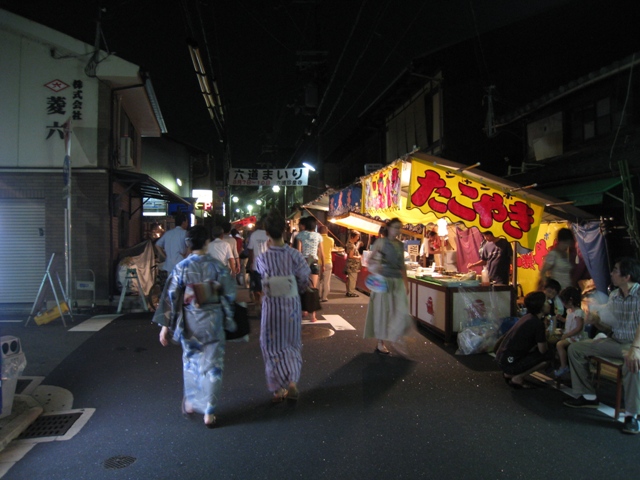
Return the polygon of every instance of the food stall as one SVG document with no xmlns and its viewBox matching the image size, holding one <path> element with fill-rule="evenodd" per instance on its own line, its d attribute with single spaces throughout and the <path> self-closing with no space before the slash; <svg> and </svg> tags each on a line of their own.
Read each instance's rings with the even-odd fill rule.
<svg viewBox="0 0 640 480">
<path fill-rule="evenodd" d="M 577 223 L 589 217 L 580 209 L 531 189 L 475 169 L 476 165 L 467 166 L 419 153 L 415 153 L 360 179 L 362 207 L 353 202 L 356 192 L 338 192 L 330 196 L 329 221 L 376 236 L 380 225 L 395 217 L 403 223 L 401 234 L 419 239 L 425 235 L 425 226 L 436 229 L 442 248 L 432 269 L 427 271 L 411 258 L 407 258 L 411 314 L 424 326 L 451 342 L 467 318 L 468 303 L 478 306 L 484 305 L 498 318 L 508 317 L 515 313 L 516 288 L 519 270 L 529 269 L 534 274 L 538 272 L 548 245 L 540 240 L 541 225 L 571 221 L 575 232 Z M 474 272 L 468 272 L 467 265 L 477 260 L 482 240 L 481 232 L 488 230 L 510 242 L 514 250 L 512 286 L 481 285 Z M 356 288 L 366 292 L 367 256 L 367 251 L 363 256 L 363 266 Z M 349 195 L 352 201 L 345 201 Z"/>
<path fill-rule="evenodd" d="M 460 329 L 463 320 L 467 319 L 463 297 L 472 298 L 471 303 L 488 305 L 495 316 L 508 317 L 515 312 L 516 289 L 511 286 L 482 286 L 473 273 L 466 277 L 461 277 L 467 272 L 468 254 L 477 255 L 477 248 L 474 243 L 466 244 L 466 234 L 473 233 L 478 238 L 480 231 L 492 230 L 495 236 L 506 238 L 517 250 L 534 251 L 541 222 L 586 218 L 584 211 L 532 190 L 474 169 L 477 165 L 468 166 L 455 163 L 442 158 L 416 153 L 404 160 L 395 162 L 372 174 L 362 178 L 364 214 L 382 220 L 398 217 L 407 229 L 428 224 L 439 225 L 446 221 L 446 226 L 438 227 L 438 236 L 448 245 L 442 252 L 436 268 L 430 271 L 408 264 L 411 314 L 423 325 L 449 342 Z M 513 285 L 517 285 L 518 257 L 514 255 L 513 272 Z"/>
</svg>

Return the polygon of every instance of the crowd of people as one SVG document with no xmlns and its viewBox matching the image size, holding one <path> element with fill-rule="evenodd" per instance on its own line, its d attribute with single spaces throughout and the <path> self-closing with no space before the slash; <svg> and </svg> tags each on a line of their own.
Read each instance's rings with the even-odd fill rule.
<svg viewBox="0 0 640 480">
<path fill-rule="evenodd" d="M 243 241 L 238 232 L 224 227 L 214 227 L 210 237 L 202 225 L 187 229 L 182 216 L 177 218 L 177 226 L 157 242 L 167 253 L 165 268 L 171 268 L 154 321 L 161 325 L 160 342 L 166 346 L 171 338 L 182 345 L 184 386 L 183 415 L 202 414 L 207 428 L 215 425 L 215 407 L 219 396 L 224 366 L 225 331 L 235 331 L 234 308 L 237 285 L 244 285 L 245 269 L 249 276 L 249 287 L 261 319 L 260 341 L 267 384 L 274 402 L 297 401 L 302 362 L 301 330 L 303 314 L 300 294 L 318 285 L 320 302 L 328 301 L 334 243 L 324 225 L 316 233 L 316 220 L 312 217 L 301 219 L 299 232 L 290 236 L 290 243 L 285 240 L 286 222 L 278 212 L 274 211 L 260 219 L 250 237 Z M 582 295 L 572 279 L 571 251 L 574 247 L 573 233 L 568 229 L 559 229 L 556 246 L 550 251 L 540 271 L 539 290 L 528 294 L 523 300 L 527 312 L 495 343 L 496 358 L 507 384 L 514 389 L 530 389 L 526 376 L 544 368 L 560 378 L 570 374 L 573 391 L 579 395 L 563 403 L 571 408 L 597 408 L 599 404 L 589 373 L 589 358 L 596 356 L 622 360 L 625 407 L 624 433 L 638 434 L 638 415 L 640 408 L 640 262 L 630 258 L 619 259 L 611 272 L 611 280 L 615 288 L 605 305 L 582 310 Z M 408 307 L 408 284 L 403 243 L 398 239 L 402 222 L 393 218 L 381 229 L 378 239 L 371 246 L 368 268 L 379 280 L 377 288 L 371 290 L 363 337 L 376 339 L 375 354 L 390 355 L 389 342 L 400 354 L 406 354 L 404 342 L 414 323 Z M 492 282 L 508 284 L 511 246 L 487 230 L 480 260 L 468 266 L 487 265 Z M 359 232 L 351 231 L 345 249 L 346 297 L 355 296 L 356 277 L 362 266 Z M 309 312 L 312 323 L 316 312 Z"/>
<path fill-rule="evenodd" d="M 573 408 L 599 408 L 599 403 L 590 375 L 590 358 L 596 356 L 622 361 L 625 414 L 622 431 L 629 434 L 639 434 L 638 417 L 640 409 L 640 262 L 633 258 L 622 258 L 616 261 L 611 272 L 611 282 L 614 288 L 605 305 L 590 304 L 587 313 L 582 308 L 583 300 L 580 290 L 573 285 L 571 251 L 574 247 L 574 238 L 571 230 L 564 228 L 558 231 L 556 246 L 548 254 L 541 269 L 540 290 L 528 294 L 523 300 L 527 311 L 509 331 L 499 339 L 495 347 L 496 359 L 502 370 L 505 381 L 509 386 L 519 389 L 532 388 L 525 380 L 526 376 L 538 370 L 550 369 L 557 378 L 570 374 L 572 391 L 578 396 L 564 401 L 564 405 Z M 557 330 L 554 325 L 565 325 Z"/>
</svg>

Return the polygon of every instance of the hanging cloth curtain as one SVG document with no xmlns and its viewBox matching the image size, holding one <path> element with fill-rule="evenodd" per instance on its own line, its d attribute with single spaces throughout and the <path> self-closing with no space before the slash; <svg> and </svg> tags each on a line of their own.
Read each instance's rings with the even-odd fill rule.
<svg viewBox="0 0 640 480">
<path fill-rule="evenodd" d="M 572 228 L 584 261 L 589 272 L 595 283 L 597 290 L 606 293 L 610 280 L 610 271 L 607 256 L 607 249 L 605 237 L 602 235 L 599 222 L 594 221 L 581 225 L 572 224 Z"/>
<path fill-rule="evenodd" d="M 479 260 L 479 251 L 483 238 L 481 233 L 476 227 L 463 230 L 456 226 L 456 228 L 457 258 L 458 271 L 464 273 L 468 271 L 467 266 L 468 263 L 473 263 Z"/>
</svg>

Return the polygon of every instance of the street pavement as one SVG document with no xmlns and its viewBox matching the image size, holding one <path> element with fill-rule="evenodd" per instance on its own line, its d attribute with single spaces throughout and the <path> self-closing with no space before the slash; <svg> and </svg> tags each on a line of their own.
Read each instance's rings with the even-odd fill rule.
<svg viewBox="0 0 640 480">
<path fill-rule="evenodd" d="M 13 440 L 0 454 L 5 479 L 310 479 L 525 478 L 632 478 L 638 471 L 636 456 L 640 436 L 624 436 L 606 411 L 569 409 L 561 405 L 567 394 L 545 385 L 528 391 L 507 388 L 491 355 L 459 356 L 455 348 L 419 328 L 409 337 L 407 358 L 395 352 L 390 358 L 374 353 L 375 341 L 361 339 L 369 297 L 345 298 L 344 285 L 334 276 L 330 301 L 324 304 L 317 324 L 303 324 L 304 361 L 298 404 L 273 404 L 266 386 L 259 342 L 259 319 L 252 316 L 250 342 L 227 344 L 223 392 L 217 409 L 218 427 L 208 431 L 200 419 L 190 421 L 181 417 L 181 349 L 177 346 L 162 347 L 158 341 L 158 327 L 151 323 L 149 313 L 131 313 L 116 317 L 97 332 L 84 332 L 62 327 L 58 322 L 41 326 L 2 322 L 3 334 L 20 336 L 28 363 L 24 376 L 39 378 L 37 401 L 49 411 L 79 411 L 82 415 L 68 434 L 58 438 Z M 611 404 L 614 387 L 608 386 L 600 399 Z M 241 290 L 238 297 L 247 299 L 248 291 Z M 87 318 L 76 318 L 74 328 Z"/>
</svg>

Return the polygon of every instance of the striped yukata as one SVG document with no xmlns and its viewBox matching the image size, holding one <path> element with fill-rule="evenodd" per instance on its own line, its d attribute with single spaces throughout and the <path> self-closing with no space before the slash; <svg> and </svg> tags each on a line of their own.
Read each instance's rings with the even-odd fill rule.
<svg viewBox="0 0 640 480">
<path fill-rule="evenodd" d="M 281 388 L 288 388 L 291 382 L 299 382 L 302 364 L 301 347 L 302 349 L 301 334 L 302 313 L 299 293 L 292 297 L 270 297 L 266 288 L 262 306 L 260 342 L 264 361 L 267 384 L 270 391 L 275 392 Z M 264 280 L 274 276 L 283 277 L 294 275 L 298 292 L 305 291 L 309 284 L 310 269 L 301 253 L 287 246 L 277 247 L 272 245 L 267 251 L 257 257 L 256 262 L 256 268 Z"/>
</svg>

